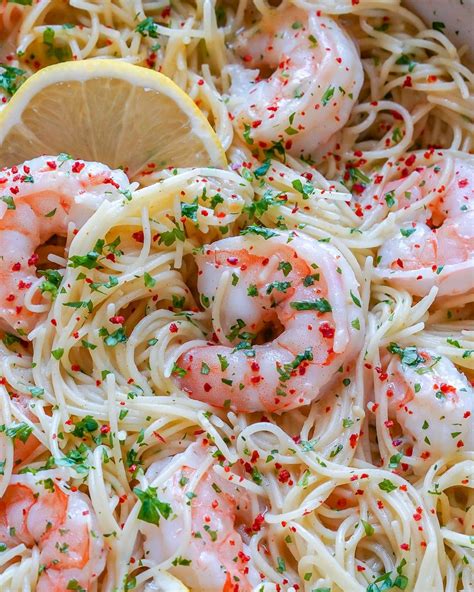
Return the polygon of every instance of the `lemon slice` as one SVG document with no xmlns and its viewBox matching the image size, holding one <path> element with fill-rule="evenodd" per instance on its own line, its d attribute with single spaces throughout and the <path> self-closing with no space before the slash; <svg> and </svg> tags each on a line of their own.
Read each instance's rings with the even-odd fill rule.
<svg viewBox="0 0 474 592">
<path fill-rule="evenodd" d="M 0 166 L 12 166 L 40 155 L 66 153 L 76 158 L 104 163 L 113 168 L 123 167 L 131 179 L 141 172 L 170 167 L 210 166 L 222 167 L 226 165 L 225 153 L 212 127 L 190 97 L 166 76 L 142 67 L 115 60 L 87 60 L 49 66 L 35 74 L 24 83 L 0 114 Z"/>
</svg>

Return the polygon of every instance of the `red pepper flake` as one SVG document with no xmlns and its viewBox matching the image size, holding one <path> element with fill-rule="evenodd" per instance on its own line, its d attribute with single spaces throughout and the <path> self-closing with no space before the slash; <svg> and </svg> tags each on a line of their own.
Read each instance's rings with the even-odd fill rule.
<svg viewBox="0 0 474 592">
<path fill-rule="evenodd" d="M 464 446 L 464 442 L 461 440 L 460 439 L 457 443 L 457 448 L 465 447 Z"/>
<path fill-rule="evenodd" d="M 27 262 L 28 264 L 28 266 L 35 266 L 39 260 L 39 255 L 35 253 L 33 253 L 30 257 Z"/>
<path fill-rule="evenodd" d="M 136 241 L 140 243 L 144 243 L 144 234 L 142 230 L 132 233 L 132 238 Z"/>
<path fill-rule="evenodd" d="M 176 333 L 178 332 L 178 328 L 176 324 L 175 323 L 171 323 L 169 327 L 169 331 L 172 333 Z"/>
<path fill-rule="evenodd" d="M 212 387 L 209 383 L 205 383 L 203 386 L 203 387 L 205 391 L 205 392 L 209 392 L 212 388 Z"/>
<path fill-rule="evenodd" d="M 199 79 L 197 83 L 200 87 L 201 86 L 204 85 L 204 81 L 203 79 Z"/>
<path fill-rule="evenodd" d="M 279 472 L 278 479 L 281 483 L 285 483 L 289 481 L 290 475 L 289 471 L 285 469 Z"/>
<path fill-rule="evenodd" d="M 17 262 L 12 265 L 11 270 L 14 272 L 20 271 L 21 267 L 21 266 L 20 262 Z"/>
<path fill-rule="evenodd" d="M 445 394 L 450 393 L 456 393 L 456 389 L 454 386 L 442 383 L 440 387 L 441 392 Z"/>
<path fill-rule="evenodd" d="M 14 301 L 15 299 L 15 295 L 13 294 L 9 294 L 6 298 L 7 301 L 10 302 Z"/>
<path fill-rule="evenodd" d="M 256 532 L 260 531 L 264 522 L 264 515 L 260 512 L 255 518 L 251 528 L 253 530 L 252 531 Z"/>
<path fill-rule="evenodd" d="M 248 54 L 244 55 L 242 59 L 243 59 L 244 62 L 251 62 L 253 58 L 252 59 L 252 55 Z"/>
<path fill-rule="evenodd" d="M 352 449 L 355 449 L 356 447 L 359 436 L 359 434 L 351 434 L 349 440 L 350 445 Z"/>
<path fill-rule="evenodd" d="M 256 120 L 254 121 L 253 121 L 251 125 L 254 129 L 258 127 L 262 124 L 262 120 Z"/>
<path fill-rule="evenodd" d="M 101 434 L 106 434 L 110 432 L 110 426 L 106 425 L 102 425 L 100 429 Z"/>
<path fill-rule="evenodd" d="M 55 170 L 57 167 L 57 163 L 54 161 L 47 161 L 46 163 L 48 167 L 52 170 Z"/>
<path fill-rule="evenodd" d="M 255 463 L 258 459 L 259 458 L 259 454 L 258 451 L 254 450 L 252 453 L 250 461 L 251 463 Z"/>
<path fill-rule="evenodd" d="M 458 186 L 459 188 L 463 188 L 469 185 L 468 179 L 462 179 L 458 181 Z"/>
<path fill-rule="evenodd" d="M 109 320 L 112 324 L 123 324 L 125 320 L 125 317 L 121 315 L 117 315 L 110 317 Z"/>
<path fill-rule="evenodd" d="M 411 88 L 412 86 L 412 80 L 411 76 L 407 76 L 404 81 L 402 86 L 404 87 Z"/>
<path fill-rule="evenodd" d="M 245 555 L 243 551 L 239 551 L 238 554 L 239 559 L 244 563 L 245 563 L 250 561 L 250 556 L 246 555 Z"/>
<path fill-rule="evenodd" d="M 72 172 L 75 173 L 80 173 L 84 168 L 86 163 L 77 161 L 75 162 L 74 162 L 71 168 Z"/>
<path fill-rule="evenodd" d="M 103 183 L 106 184 L 110 184 L 117 189 L 121 188 L 120 187 L 119 184 L 109 177 L 108 177 L 104 179 Z M 147 166 L 152 166 L 150 165 L 149 165 Z"/>
<path fill-rule="evenodd" d="M 410 167 L 414 164 L 416 160 L 416 156 L 415 154 L 411 154 L 407 159 L 406 157 L 405 164 L 409 167 Z"/>
<path fill-rule="evenodd" d="M 77 372 L 80 371 L 80 366 L 76 364 L 72 364 L 74 365 L 71 365 L 71 369 L 73 372 Z"/>
<path fill-rule="evenodd" d="M 410 547 L 408 543 L 402 543 L 400 546 L 401 549 L 405 551 L 407 551 L 411 548 Z"/>
<path fill-rule="evenodd" d="M 335 328 L 331 326 L 329 322 L 323 322 L 319 327 L 319 331 L 325 339 L 326 338 L 330 338 L 334 337 L 335 333 Z"/>
</svg>

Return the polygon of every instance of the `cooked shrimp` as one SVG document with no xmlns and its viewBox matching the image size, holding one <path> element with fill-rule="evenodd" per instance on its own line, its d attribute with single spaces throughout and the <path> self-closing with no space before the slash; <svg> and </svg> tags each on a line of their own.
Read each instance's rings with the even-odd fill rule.
<svg viewBox="0 0 474 592">
<path fill-rule="evenodd" d="M 393 344 L 388 348 L 397 354 L 392 357 L 387 369 L 388 378 L 386 392 L 388 399 L 389 416 L 397 420 L 406 442 L 413 447 L 413 454 L 424 459 L 429 459 L 430 463 L 442 456 L 450 456 L 459 451 L 474 450 L 474 431 L 471 426 L 474 415 L 474 390 L 469 381 L 448 358 L 429 350 L 412 347 L 402 348 Z"/>
<path fill-rule="evenodd" d="M 20 3 L 11 3 L 6 0 L 2 0 L 0 4 L 0 64 L 7 62 L 8 64 L 8 58 L 14 56 L 16 52 L 17 46 L 16 40 L 23 17 L 25 8 L 24 6 L 20 6 Z"/>
<path fill-rule="evenodd" d="M 221 240 L 205 247 L 196 259 L 199 270 L 198 287 L 202 301 L 212 303 L 212 317 L 221 323 L 215 332 L 220 345 L 208 344 L 194 347 L 179 358 L 177 363 L 185 372 L 178 383 L 191 397 L 218 407 L 227 407 L 241 412 L 264 411 L 285 411 L 311 402 L 328 386 L 338 369 L 351 364 L 360 349 L 364 332 L 364 321 L 360 306 L 357 281 L 350 266 L 334 247 L 311 239 L 268 231 L 274 235 L 267 239 L 250 234 Z M 284 329 L 272 342 L 251 346 L 251 339 L 273 327 Z M 224 297 L 220 282 L 230 280 Z"/>
<path fill-rule="evenodd" d="M 196 483 L 196 476 L 210 458 L 205 444 L 197 441 L 170 461 L 174 464 L 179 460 L 176 471 L 158 489 L 158 499 L 169 507 L 169 517 L 161 520 L 159 526 L 143 522 L 141 530 L 145 538 L 144 545 L 145 557 L 155 565 L 175 556 L 180 558 L 169 571 L 193 590 L 209 592 L 243 592 L 249 590 L 261 580 L 251 562 L 249 550 L 236 526 L 236 522 L 252 524 L 249 501 L 244 489 L 220 477 L 209 467 Z M 154 463 L 146 473 L 150 483 L 167 468 L 166 461 Z"/>
<path fill-rule="evenodd" d="M 353 42 L 335 20 L 317 15 L 315 10 L 305 11 L 295 7 L 274 11 L 262 20 L 257 29 L 248 34 L 241 35 L 236 50 L 244 63 L 229 66 L 228 71 L 232 80 L 229 106 L 238 131 L 248 143 L 261 148 L 270 148 L 272 144 L 283 141 L 285 148 L 295 156 L 314 154 L 315 150 L 324 144 L 345 125 L 362 86 L 363 78 L 362 64 L 357 50 Z M 265 76 L 267 69 L 272 72 L 269 78 Z"/>
<path fill-rule="evenodd" d="M 68 491 L 59 471 L 54 470 L 13 476 L 0 502 L 0 542 L 10 548 L 23 544 L 28 547 L 37 546 L 40 554 L 41 569 L 36 589 L 37 592 L 64 592 L 64 590 L 88 590 L 104 569 L 106 552 L 103 538 L 97 528 L 97 522 L 89 500 L 86 495 L 78 491 Z"/>
<path fill-rule="evenodd" d="M 12 168 L 0 171 L 0 250 L 2 257 L 0 264 L 0 319 L 23 335 L 32 330 L 38 321 L 39 315 L 27 309 L 24 304 L 26 292 L 36 280 L 35 267 L 38 257 L 35 252 L 38 246 L 55 235 L 66 236 L 71 223 L 77 228 L 83 225 L 103 201 L 121 198 L 120 191 L 129 187 L 128 179 L 122 171 L 112 171 L 105 165 L 74 160 L 61 155 L 57 157 L 41 157 Z"/>
<path fill-rule="evenodd" d="M 415 219 L 403 223 L 397 234 L 384 242 L 378 253 L 379 261 L 377 271 L 378 275 L 395 286 L 405 289 L 414 295 L 423 296 L 434 286 L 438 286 L 439 290 L 438 295 L 452 295 L 474 291 L 474 161 L 455 160 L 453 172 L 445 186 L 439 186 L 438 178 L 444 173 L 445 163 L 429 168 L 423 167 L 416 170 L 413 187 L 405 188 L 402 195 L 398 196 L 397 207 L 401 208 L 424 198 L 432 191 L 436 191 L 437 195 L 427 208 L 417 210 Z M 397 188 L 404 180 L 388 183 L 379 199 L 383 199 L 388 194 L 396 196 Z"/>
</svg>

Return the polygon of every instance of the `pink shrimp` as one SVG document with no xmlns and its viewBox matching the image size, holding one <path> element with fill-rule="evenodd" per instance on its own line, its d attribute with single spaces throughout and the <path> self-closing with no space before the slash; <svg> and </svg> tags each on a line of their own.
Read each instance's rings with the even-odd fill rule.
<svg viewBox="0 0 474 592">
<path fill-rule="evenodd" d="M 8 62 L 9 58 L 15 56 L 17 47 L 17 36 L 27 7 L 19 5 L 21 3 L 11 3 L 6 0 L 2 0 L 0 4 L 0 64 Z"/>
<path fill-rule="evenodd" d="M 13 547 L 22 543 L 28 547 L 37 546 L 40 553 L 41 569 L 36 589 L 37 592 L 63 592 L 67 589 L 83 589 L 87 591 L 105 568 L 105 543 L 97 528 L 97 521 L 88 498 L 80 492 L 68 491 L 58 471 L 43 471 L 35 475 L 25 474 L 13 476 L 9 485 L 0 501 L 0 542 L 8 548 Z"/>
<path fill-rule="evenodd" d="M 358 97 L 364 78 L 362 63 L 354 43 L 334 19 L 318 15 L 316 10 L 305 10 L 294 7 L 285 7 L 268 13 L 251 33 L 240 35 L 235 49 L 242 61 L 226 68 L 232 79 L 229 105 L 238 132 L 251 147 L 271 148 L 273 144 L 282 142 L 287 150 L 296 156 L 315 154 L 316 149 L 326 144 L 334 134 L 344 126 Z M 264 73 L 271 70 L 271 74 L 267 79 Z"/>
<path fill-rule="evenodd" d="M 197 472 L 209 458 L 207 446 L 200 441 L 188 446 L 187 450 L 170 460 L 174 463 L 179 458 L 182 462 L 176 471 L 159 489 L 158 500 L 168 508 L 169 514 L 165 513 L 158 526 L 144 522 L 141 530 L 145 537 L 144 546 L 145 558 L 157 564 L 178 553 L 181 560 L 174 563 L 170 572 L 193 590 L 205 590 L 209 592 L 246 592 L 261 581 L 252 563 L 249 550 L 235 524 L 252 524 L 248 497 L 244 489 L 220 477 L 209 468 L 192 489 L 193 479 Z M 146 476 L 150 482 L 166 468 L 166 461 L 152 464 Z M 184 515 L 190 505 L 191 522 L 189 527 Z"/>
<path fill-rule="evenodd" d="M 121 198 L 120 190 L 128 188 L 128 179 L 122 171 L 112 171 L 105 165 L 74 160 L 64 155 L 56 157 L 41 157 L 9 169 L 0 170 L 0 250 L 2 257 L 0 264 L 0 319 L 5 325 L 15 329 L 22 336 L 33 329 L 41 316 L 25 307 L 25 294 L 36 280 L 35 269 L 38 258 L 36 248 L 54 235 L 66 236 L 71 223 L 77 228 L 81 227 L 103 201 Z M 34 303 L 41 300 L 41 295 L 36 293 Z"/>
<path fill-rule="evenodd" d="M 402 195 L 397 195 L 397 189 L 404 180 L 390 182 L 383 190 L 377 192 L 383 202 L 382 208 L 387 209 L 386 199 L 400 209 L 423 198 L 434 190 L 438 194 L 428 207 L 416 212 L 414 219 L 403 223 L 396 233 L 383 243 L 378 252 L 379 262 L 375 273 L 380 278 L 417 296 L 424 296 L 434 285 L 439 287 L 438 295 L 454 295 L 474 291 L 474 161 L 455 160 L 452 174 L 444 186 L 439 186 L 439 178 L 444 172 L 445 163 L 430 168 L 422 167 L 417 169 L 413 185 L 405 189 Z"/>
<path fill-rule="evenodd" d="M 222 324 L 215 332 L 219 345 L 212 343 L 194 347 L 178 359 L 177 365 L 184 370 L 178 384 L 192 397 L 218 407 L 224 407 L 243 412 L 262 411 L 280 412 L 307 404 L 320 395 L 331 382 L 339 368 L 349 366 L 359 351 L 363 340 L 364 324 L 357 282 L 351 267 L 334 247 L 311 239 L 268 230 L 269 239 L 249 234 L 226 239 L 207 245 L 196 259 L 199 271 L 198 288 L 203 302 L 212 304 L 212 316 Z M 251 341 L 259 335 L 263 338 L 268 329 L 284 329 L 274 340 L 264 344 L 252 345 Z M 225 297 L 225 307 L 218 295 L 220 282 L 226 275 L 229 280 Z"/>
<path fill-rule="evenodd" d="M 474 431 L 472 427 L 472 418 L 474 414 L 474 391 L 469 381 L 448 358 L 426 349 L 418 349 L 414 347 L 403 348 L 395 344 L 390 344 L 389 349 L 393 354 L 387 368 L 388 377 L 386 391 L 388 402 L 389 416 L 397 420 L 403 435 L 403 441 L 409 444 L 413 449 L 414 454 L 431 462 L 442 456 L 449 456 L 461 451 L 474 450 Z"/>
</svg>

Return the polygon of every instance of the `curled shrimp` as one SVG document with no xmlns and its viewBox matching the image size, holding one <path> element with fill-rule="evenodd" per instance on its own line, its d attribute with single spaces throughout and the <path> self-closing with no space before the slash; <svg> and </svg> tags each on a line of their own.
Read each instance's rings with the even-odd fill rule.
<svg viewBox="0 0 474 592">
<path fill-rule="evenodd" d="M 202 590 L 208 592 L 236 592 L 249 590 L 261 580 L 252 564 L 249 550 L 244 541 L 244 524 L 251 524 L 250 503 L 245 490 L 219 476 L 210 468 L 202 472 L 203 467 L 209 464 L 208 446 L 201 441 L 191 444 L 184 452 L 177 455 L 170 461 L 177 470 L 158 488 L 158 498 L 168 509 L 158 526 L 144 522 L 141 528 L 144 538 L 145 559 L 155 565 L 175 556 L 180 558 L 172 561 L 170 572 L 193 590 Z M 150 483 L 167 469 L 166 462 L 158 461 L 148 468 L 147 478 Z M 241 532 L 237 529 L 236 523 L 241 523 Z M 238 482 L 238 477 L 232 474 Z"/>
<path fill-rule="evenodd" d="M 6 0 L 0 1 L 0 64 L 7 62 L 8 58 L 15 55 L 17 47 L 17 37 L 25 12 L 26 7 L 19 4 L 21 3 L 11 3 Z"/>
<path fill-rule="evenodd" d="M 88 590 L 104 570 L 106 551 L 104 541 L 97 527 L 97 521 L 90 502 L 86 495 L 80 492 L 68 490 L 59 471 L 49 470 L 31 474 L 13 475 L 0 502 L 0 542 L 9 549 L 24 545 L 29 548 L 37 547 L 41 566 L 39 577 L 35 588 L 37 592 L 62 592 L 66 590 Z"/>
<path fill-rule="evenodd" d="M 418 349 L 414 347 L 402 348 L 395 344 L 391 344 L 388 349 L 393 353 L 387 367 L 388 376 L 386 389 L 389 417 L 396 420 L 400 427 L 402 434 L 399 445 L 407 444 L 416 456 L 431 463 L 442 456 L 449 456 L 468 450 L 474 450 L 474 431 L 472 427 L 472 419 L 474 415 L 474 390 L 466 376 L 458 370 L 448 358 L 428 349 Z"/>
<path fill-rule="evenodd" d="M 202 302 L 210 304 L 216 338 L 219 344 L 209 343 L 194 347 L 180 357 L 176 363 L 182 370 L 179 384 L 191 397 L 218 407 L 226 407 L 242 412 L 262 411 L 281 412 L 310 403 L 329 385 L 338 369 L 348 366 L 355 358 L 363 342 L 364 324 L 357 282 L 352 269 L 336 248 L 311 239 L 268 230 L 270 239 L 250 234 L 221 240 L 206 246 L 196 259 L 199 271 L 198 286 Z M 282 327 L 282 332 L 269 342 L 253 345 L 252 341 Z"/>
<path fill-rule="evenodd" d="M 6 325 L 16 330 L 19 334 L 24 335 L 33 329 L 41 316 L 25 306 L 25 295 L 32 285 L 37 283 L 36 266 L 38 259 L 36 249 L 54 235 L 66 236 L 70 225 L 80 228 L 104 200 L 120 199 L 120 190 L 124 190 L 130 185 L 126 176 L 122 171 L 112 171 L 105 164 L 80 162 L 61 155 L 57 157 L 40 157 L 9 169 L 0 170 L 0 250 L 2 257 L 0 264 L 0 320 Z M 34 303 L 41 301 L 38 294 Z"/>
<path fill-rule="evenodd" d="M 376 275 L 398 288 L 405 289 L 414 295 L 425 296 L 434 285 L 439 288 L 438 295 L 442 296 L 472 292 L 474 288 L 474 160 L 454 160 L 451 172 L 446 170 L 448 163 L 444 161 L 433 167 L 419 167 L 409 178 L 413 180 L 408 187 L 405 179 L 388 183 L 372 200 L 372 204 L 387 210 L 387 200 L 395 208 L 401 209 L 417 202 L 434 192 L 436 197 L 426 206 L 416 210 L 413 218 L 403 222 L 394 235 L 384 241 L 378 252 L 379 261 Z M 447 175 L 446 183 L 440 183 L 439 179 Z M 403 192 L 397 190 L 403 187 Z"/>
<path fill-rule="evenodd" d="M 316 10 L 304 10 L 294 7 L 271 11 L 249 34 L 243 33 L 235 49 L 242 63 L 229 66 L 228 71 L 232 80 L 229 105 L 238 132 L 251 147 L 271 148 L 272 144 L 282 142 L 287 150 L 296 156 L 311 155 L 345 125 L 362 86 L 363 78 L 362 64 L 356 46 L 334 19 L 318 16 Z M 272 73 L 265 78 L 268 69 Z"/>
</svg>

